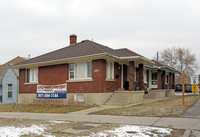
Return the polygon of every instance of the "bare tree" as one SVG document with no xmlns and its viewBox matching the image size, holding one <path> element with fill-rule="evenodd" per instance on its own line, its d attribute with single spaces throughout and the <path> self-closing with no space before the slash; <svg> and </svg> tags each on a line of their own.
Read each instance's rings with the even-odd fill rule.
<svg viewBox="0 0 200 137">
<path fill-rule="evenodd" d="M 171 48 L 167 48 L 160 52 L 160 57 L 159 62 L 163 63 L 176 69 L 177 71 L 182 72 L 184 70 L 187 78 L 188 77 L 194 75 L 198 68 L 199 68 L 197 63 L 195 54 L 191 53 L 191 51 L 189 49 L 181 47 L 173 47 Z"/>
</svg>

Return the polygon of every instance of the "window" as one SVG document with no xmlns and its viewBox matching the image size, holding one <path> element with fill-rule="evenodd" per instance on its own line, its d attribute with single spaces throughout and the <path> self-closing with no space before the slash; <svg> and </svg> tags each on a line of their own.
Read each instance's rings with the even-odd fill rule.
<svg viewBox="0 0 200 137">
<path fill-rule="evenodd" d="M 152 80 L 157 80 L 157 73 L 152 73 Z"/>
<path fill-rule="evenodd" d="M 84 102 L 84 94 L 74 94 L 74 102 Z"/>
<path fill-rule="evenodd" d="M 26 82 L 29 83 L 34 82 L 38 82 L 38 68 L 32 68 L 30 69 L 26 69 Z"/>
<path fill-rule="evenodd" d="M 90 77 L 91 79 L 92 75 L 92 64 L 93 63 L 89 62 L 87 64 L 87 77 Z"/>
<path fill-rule="evenodd" d="M 75 73 L 74 71 L 75 69 L 74 70 L 75 66 L 74 68 L 75 64 L 69 64 L 69 79 L 74 79 L 75 75 L 74 76 Z"/>
<path fill-rule="evenodd" d="M 152 72 L 152 85 L 157 85 L 157 73 L 156 72 Z"/>
<path fill-rule="evenodd" d="M 8 99 L 12 99 L 12 84 L 8 84 L 7 87 L 7 97 Z"/>
<path fill-rule="evenodd" d="M 90 62 L 86 63 L 72 64 L 69 64 L 69 79 L 78 79 L 91 78 L 92 76 L 92 63 Z"/>
<path fill-rule="evenodd" d="M 107 62 L 106 65 L 106 78 L 109 79 L 114 79 L 114 70 L 113 63 L 109 62 Z"/>
</svg>

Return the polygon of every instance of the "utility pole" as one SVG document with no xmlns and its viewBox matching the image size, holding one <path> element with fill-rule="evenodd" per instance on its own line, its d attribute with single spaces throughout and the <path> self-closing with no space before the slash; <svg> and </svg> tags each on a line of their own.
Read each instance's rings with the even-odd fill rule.
<svg viewBox="0 0 200 137">
<path fill-rule="evenodd" d="M 157 50 L 157 63 L 159 60 L 159 52 Z"/>
<path fill-rule="evenodd" d="M 182 105 L 184 105 L 184 100 L 185 86 L 185 79 L 184 70 L 182 73 Z"/>
</svg>

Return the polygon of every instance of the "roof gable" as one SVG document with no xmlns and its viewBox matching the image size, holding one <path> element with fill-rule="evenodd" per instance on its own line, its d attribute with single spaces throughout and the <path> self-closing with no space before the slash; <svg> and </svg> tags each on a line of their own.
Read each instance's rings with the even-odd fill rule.
<svg viewBox="0 0 200 137">
<path fill-rule="evenodd" d="M 7 65 L 11 64 L 15 64 L 23 61 L 27 59 L 26 58 L 20 57 L 19 56 L 9 61 L 2 65 L 0 65 L 0 76 L 1 76 L 6 68 Z"/>
</svg>

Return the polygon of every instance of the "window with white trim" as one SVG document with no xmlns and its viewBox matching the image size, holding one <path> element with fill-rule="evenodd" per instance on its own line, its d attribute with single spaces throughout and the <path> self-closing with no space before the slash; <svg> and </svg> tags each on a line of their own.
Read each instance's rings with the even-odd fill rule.
<svg viewBox="0 0 200 137">
<path fill-rule="evenodd" d="M 114 63 L 110 62 L 106 62 L 106 79 L 114 79 Z"/>
<path fill-rule="evenodd" d="M 31 69 L 26 69 L 26 83 L 38 82 L 38 68 L 29 68 Z"/>
<path fill-rule="evenodd" d="M 12 84 L 8 84 L 7 87 L 7 97 L 8 99 L 12 99 L 13 94 L 12 90 L 13 92 L 13 88 Z"/>
<path fill-rule="evenodd" d="M 70 64 L 69 65 L 69 79 L 82 79 L 91 78 L 92 76 L 92 63 L 90 62 L 88 62 L 86 63 Z"/>
<path fill-rule="evenodd" d="M 74 94 L 74 102 L 84 102 L 84 94 Z"/>
<path fill-rule="evenodd" d="M 152 72 L 152 82 L 151 80 L 152 84 L 151 82 L 152 85 L 157 85 L 157 72 Z"/>
<path fill-rule="evenodd" d="M 75 69 L 75 64 L 69 64 L 69 79 L 74 79 L 75 77 L 75 70 L 74 67 Z"/>
</svg>

